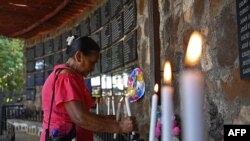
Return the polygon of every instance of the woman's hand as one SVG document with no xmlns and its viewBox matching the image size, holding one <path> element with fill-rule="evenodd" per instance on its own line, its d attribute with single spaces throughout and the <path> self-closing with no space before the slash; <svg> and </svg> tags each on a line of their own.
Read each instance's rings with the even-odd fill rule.
<svg viewBox="0 0 250 141">
<path fill-rule="evenodd" d="M 135 117 L 125 117 L 127 118 L 122 118 L 119 122 L 119 127 L 120 131 L 118 132 L 123 133 L 128 133 L 136 130 L 137 128 L 136 121 Z"/>
</svg>

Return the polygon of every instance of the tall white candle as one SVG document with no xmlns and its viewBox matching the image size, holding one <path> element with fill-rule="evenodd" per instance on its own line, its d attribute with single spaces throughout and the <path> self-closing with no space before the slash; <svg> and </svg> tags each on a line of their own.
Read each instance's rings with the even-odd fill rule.
<svg viewBox="0 0 250 141">
<path fill-rule="evenodd" d="M 154 141 L 155 136 L 156 120 L 157 113 L 158 97 L 157 93 L 158 91 L 158 84 L 155 84 L 154 89 L 155 92 L 152 97 L 152 102 L 151 111 L 150 128 L 149 137 L 149 141 Z"/>
<path fill-rule="evenodd" d="M 112 96 L 112 114 L 115 115 L 115 103 L 114 96 Z"/>
<path fill-rule="evenodd" d="M 98 116 L 99 112 L 99 98 L 96 98 L 96 113 Z"/>
<path fill-rule="evenodd" d="M 161 93 L 161 98 L 162 122 L 162 141 L 171 141 L 173 140 L 172 131 L 172 124 L 173 104 L 172 99 L 173 101 L 173 89 L 171 85 L 170 85 L 171 83 L 172 75 L 170 62 L 166 62 L 164 68 L 164 85 L 162 86 Z"/>
<path fill-rule="evenodd" d="M 122 105 L 123 97 L 122 97 L 118 103 L 116 117 L 116 121 L 118 121 L 120 117 L 121 105 Z M 116 132 L 113 137 L 115 140 L 117 136 Z"/>
<path fill-rule="evenodd" d="M 182 115 L 183 123 L 182 121 L 183 131 L 183 137 L 184 141 L 202 141 L 204 140 L 203 136 L 204 132 L 203 123 L 203 114 L 202 110 L 203 104 L 203 96 L 204 80 L 202 72 L 196 69 L 192 68 L 193 67 L 198 64 L 200 59 L 202 47 L 202 39 L 200 33 L 196 32 L 194 32 L 191 36 L 189 42 L 185 59 L 185 63 L 189 68 L 183 71 L 180 77 L 180 89 L 182 108 Z"/>
<path fill-rule="evenodd" d="M 99 103 L 96 103 L 96 113 L 98 116 L 99 112 Z"/>
<path fill-rule="evenodd" d="M 129 96 L 126 96 L 125 99 L 125 103 L 127 111 L 128 117 L 131 117 L 131 113 L 129 101 Z M 135 135 L 135 133 L 136 132 L 132 131 L 132 135 Z"/>
<path fill-rule="evenodd" d="M 107 115 L 110 115 L 110 97 L 107 97 Z"/>
<path fill-rule="evenodd" d="M 131 113 L 129 101 L 129 97 L 127 95 L 125 98 L 125 103 L 127 111 L 127 114 L 130 118 L 131 114 Z"/>
</svg>

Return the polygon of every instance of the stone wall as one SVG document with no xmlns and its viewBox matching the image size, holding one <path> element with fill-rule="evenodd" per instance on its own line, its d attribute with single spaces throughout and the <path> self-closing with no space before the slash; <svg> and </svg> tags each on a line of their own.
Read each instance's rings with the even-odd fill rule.
<svg viewBox="0 0 250 141">
<path fill-rule="evenodd" d="M 193 30 L 197 30 L 201 32 L 204 38 L 203 47 L 203 53 L 200 68 L 204 72 L 206 81 L 205 92 L 205 99 L 204 112 L 206 119 L 206 136 L 208 140 L 215 141 L 223 140 L 223 124 L 250 124 L 250 115 L 248 111 L 250 110 L 250 79 L 244 80 L 240 79 L 239 62 L 237 27 L 236 6 L 235 0 L 228 0 L 224 1 L 214 0 L 159 0 L 160 22 L 161 54 L 161 70 L 166 59 L 170 60 L 174 65 L 175 97 L 175 111 L 180 111 L 179 95 L 178 88 L 178 79 L 180 71 L 183 67 L 183 55 L 185 52 L 190 35 Z"/>
<path fill-rule="evenodd" d="M 138 45 L 137 54 L 138 52 L 138 61 L 139 67 L 143 70 L 146 89 L 145 92 L 143 99 L 135 103 L 131 104 L 132 109 L 132 113 L 135 113 L 136 119 L 137 117 L 139 131 L 140 133 L 140 137 L 144 139 L 148 138 L 149 130 L 149 124 L 150 116 L 149 118 L 150 112 L 150 97 L 152 94 L 152 89 L 154 85 L 154 78 L 153 73 L 154 75 L 154 70 L 152 70 L 153 60 L 153 55 L 152 48 L 150 45 L 150 41 L 149 37 L 150 32 L 149 21 L 149 1 L 147 0 L 137 0 L 137 13 L 138 11 L 137 17 Z"/>
</svg>

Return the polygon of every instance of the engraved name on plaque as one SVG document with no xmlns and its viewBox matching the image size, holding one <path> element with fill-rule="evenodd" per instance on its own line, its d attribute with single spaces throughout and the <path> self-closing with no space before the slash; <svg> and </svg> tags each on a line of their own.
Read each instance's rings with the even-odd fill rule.
<svg viewBox="0 0 250 141">
<path fill-rule="evenodd" d="M 105 25 L 101 31 L 101 48 L 103 49 L 107 47 L 111 44 L 111 30 L 110 26 L 111 28 L 110 24 L 107 24 L 106 27 Z"/>
<path fill-rule="evenodd" d="M 136 1 L 134 0 L 129 3 L 128 4 L 124 10 L 124 34 L 128 33 L 129 32 L 135 28 L 137 23 L 136 24 L 137 19 L 136 6 Z"/>
<path fill-rule="evenodd" d="M 113 44 L 115 42 L 123 36 L 123 18 L 122 14 L 117 15 L 114 19 L 113 19 L 111 23 L 112 29 L 112 40 Z"/>
<path fill-rule="evenodd" d="M 112 68 L 112 48 L 110 48 L 108 49 L 103 51 L 101 55 L 102 63 L 101 68 L 102 72 L 106 72 L 111 70 Z"/>
<path fill-rule="evenodd" d="M 113 69 L 123 66 L 123 42 L 120 42 L 116 44 L 112 47 L 112 69 Z"/>
<path fill-rule="evenodd" d="M 239 51 L 240 69 L 240 75 L 242 79 L 250 77 L 250 1 L 248 0 L 240 0 L 236 1 L 237 15 L 238 33 L 238 39 Z"/>
<path fill-rule="evenodd" d="M 111 0 L 107 0 L 107 1 L 104 6 L 101 7 L 101 22 L 103 26 L 105 24 L 110 20 L 111 16 Z"/>
<path fill-rule="evenodd" d="M 124 58 L 124 63 L 128 63 L 136 60 L 137 58 L 137 40 L 136 31 L 133 32 L 127 36 L 126 37 L 124 40 L 124 46 L 123 50 Z"/>
</svg>

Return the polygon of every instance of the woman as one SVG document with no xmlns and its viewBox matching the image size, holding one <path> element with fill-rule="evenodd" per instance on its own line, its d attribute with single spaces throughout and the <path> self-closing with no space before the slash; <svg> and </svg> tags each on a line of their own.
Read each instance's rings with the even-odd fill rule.
<svg viewBox="0 0 250 141">
<path fill-rule="evenodd" d="M 76 133 L 77 141 L 93 141 L 93 131 L 100 131 L 104 132 L 117 133 L 126 133 L 131 132 L 134 128 L 134 119 L 130 118 L 123 118 L 118 122 L 113 118 L 106 116 L 106 117 L 94 114 L 89 111 L 92 105 L 93 105 L 91 97 L 84 83 L 83 77 L 85 77 L 94 70 L 95 63 L 98 61 L 100 54 L 100 49 L 94 40 L 88 37 L 79 37 L 73 36 L 67 39 L 68 44 L 66 52 L 69 58 L 65 64 L 55 66 L 53 71 L 47 79 L 43 87 L 42 92 L 42 107 L 44 112 L 43 123 L 43 131 L 40 138 L 40 141 L 45 141 L 45 131 L 48 127 L 48 123 L 49 125 L 49 134 L 51 135 L 53 131 L 57 131 L 56 134 L 61 135 L 65 135 L 70 131 L 72 127 L 73 122 L 76 126 Z M 54 98 L 53 103 L 52 98 L 53 87 L 54 83 Z M 51 119 L 50 116 L 50 109 L 51 111 Z M 52 107 L 50 107 L 52 103 Z M 50 118 L 50 125 L 49 123 Z"/>
</svg>

